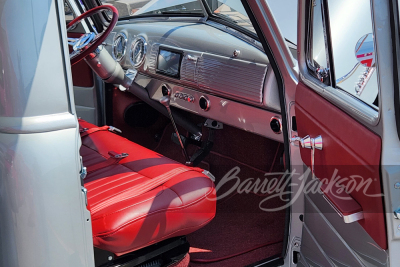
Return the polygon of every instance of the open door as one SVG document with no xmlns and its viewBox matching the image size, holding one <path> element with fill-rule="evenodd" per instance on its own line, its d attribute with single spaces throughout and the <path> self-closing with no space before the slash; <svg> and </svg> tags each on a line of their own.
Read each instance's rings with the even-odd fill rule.
<svg viewBox="0 0 400 267">
<path fill-rule="evenodd" d="M 291 171 L 304 176 L 291 176 L 293 181 L 303 184 L 292 192 L 291 219 L 285 261 L 288 265 L 309 266 L 385 266 L 389 265 L 387 230 L 387 218 L 384 189 L 386 182 L 382 177 L 383 138 L 387 123 L 382 120 L 386 103 L 382 103 L 382 76 L 380 76 L 376 50 L 376 24 L 374 20 L 374 5 L 368 0 L 347 1 L 327 0 L 303 0 L 298 2 L 298 17 L 297 62 L 288 55 L 281 32 L 285 32 L 284 24 L 279 25 L 279 14 L 273 14 L 266 1 L 256 1 L 248 4 L 257 21 L 259 34 L 264 36 L 264 46 L 272 54 L 276 64 L 274 71 L 281 80 L 281 102 L 285 107 L 287 143 L 290 160 Z M 292 60 L 298 68 L 292 66 Z"/>
<path fill-rule="evenodd" d="M 382 145 L 380 130 L 384 126 L 378 124 L 380 104 L 377 69 L 371 6 L 370 0 L 358 0 L 350 4 L 345 1 L 317 0 L 302 2 L 300 6 L 302 23 L 299 28 L 301 46 L 297 48 L 303 52 L 299 65 L 304 61 L 304 68 L 300 68 L 301 78 L 295 92 L 295 115 L 297 123 L 298 139 L 291 145 L 299 145 L 302 161 L 311 171 L 306 184 L 317 183 L 321 192 L 306 192 L 301 254 L 305 265 L 313 263 L 325 266 L 348 265 L 348 266 L 383 265 L 387 264 L 387 243 L 382 182 L 380 168 Z M 346 12 L 352 15 L 345 16 Z"/>
</svg>

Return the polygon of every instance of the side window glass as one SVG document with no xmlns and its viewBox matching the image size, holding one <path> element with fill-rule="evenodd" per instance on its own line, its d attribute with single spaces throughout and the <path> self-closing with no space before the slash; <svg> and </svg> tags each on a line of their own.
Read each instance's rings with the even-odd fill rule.
<svg viewBox="0 0 400 267">
<path fill-rule="evenodd" d="M 357 98 L 374 108 L 378 108 L 378 88 L 375 59 L 372 22 L 370 6 L 370 0 L 355 0 L 351 1 L 343 0 L 312 0 L 312 19 L 310 23 L 310 39 L 308 51 L 309 57 L 309 66 L 311 71 L 318 79 L 322 76 L 315 73 L 318 68 L 326 70 L 324 82 L 336 88 L 336 89 L 345 91 L 349 96 Z M 328 62 L 330 58 L 332 62 Z"/>
<path fill-rule="evenodd" d="M 313 68 L 315 72 L 318 68 L 324 69 L 328 68 L 327 57 L 327 52 L 325 48 L 326 47 L 323 21 L 322 12 L 322 7 L 321 0 L 314 0 L 312 6 L 312 11 L 311 24 L 312 30 L 310 36 L 309 59 L 309 63 Z"/>
</svg>

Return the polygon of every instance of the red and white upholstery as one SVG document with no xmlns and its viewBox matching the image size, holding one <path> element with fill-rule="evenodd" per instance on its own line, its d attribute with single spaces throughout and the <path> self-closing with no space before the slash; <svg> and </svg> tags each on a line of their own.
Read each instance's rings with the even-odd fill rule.
<svg viewBox="0 0 400 267">
<path fill-rule="evenodd" d="M 107 130 L 101 130 L 82 137 L 81 155 L 83 159 L 84 166 L 89 167 L 107 161 L 110 157 L 109 152 L 126 153 L 130 155 L 112 164 L 90 172 L 84 180 L 84 184 L 88 192 L 88 208 L 91 212 L 93 237 L 94 246 L 120 255 L 142 248 L 166 239 L 178 236 L 186 235 L 202 227 L 212 220 L 215 215 L 216 205 L 214 184 L 210 178 L 203 174 L 201 169 L 188 167 L 174 161 L 130 141 Z M 143 187 L 148 186 L 150 179 L 154 181 L 161 178 L 167 179 L 165 183 L 147 191 Z M 81 128 L 93 128 L 95 125 L 79 120 Z M 136 192 L 144 192 L 138 196 Z"/>
</svg>

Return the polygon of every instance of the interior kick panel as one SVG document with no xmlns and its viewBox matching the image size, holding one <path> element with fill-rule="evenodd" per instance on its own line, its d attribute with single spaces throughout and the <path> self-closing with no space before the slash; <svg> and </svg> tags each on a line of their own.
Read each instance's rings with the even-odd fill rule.
<svg viewBox="0 0 400 267">
<path fill-rule="evenodd" d="M 136 82 L 147 89 L 151 98 L 156 101 L 159 101 L 163 95 L 162 88 L 166 87 L 170 90 L 171 102 L 171 106 L 208 118 L 263 136 L 283 143 L 283 133 L 276 133 L 272 130 L 270 125 L 271 119 L 276 118 L 280 119 L 280 114 L 230 100 L 184 87 L 175 84 L 141 76 L 138 76 Z M 202 100 L 208 102 L 208 108 L 202 109 L 200 104 Z"/>
<path fill-rule="evenodd" d="M 359 223 L 378 245 L 383 249 L 387 249 L 386 231 L 385 224 L 383 202 L 383 197 L 369 197 L 365 195 L 377 195 L 382 193 L 380 174 L 381 141 L 380 137 L 375 134 L 312 90 L 300 82 L 296 90 L 296 104 L 295 108 L 297 121 L 297 128 L 300 138 L 308 135 L 313 138 L 321 134 L 323 141 L 323 149 L 315 151 L 315 175 L 320 179 L 326 178 L 330 181 L 336 169 L 338 171 L 335 177 L 345 177 L 349 178 L 355 175 L 363 177 L 365 182 L 369 177 L 371 184 L 364 194 L 364 186 L 362 190 L 351 190 L 350 196 L 361 205 L 364 213 L 364 219 L 352 223 Z M 309 167 L 311 164 L 311 149 L 301 148 L 301 154 L 303 162 Z"/>
</svg>

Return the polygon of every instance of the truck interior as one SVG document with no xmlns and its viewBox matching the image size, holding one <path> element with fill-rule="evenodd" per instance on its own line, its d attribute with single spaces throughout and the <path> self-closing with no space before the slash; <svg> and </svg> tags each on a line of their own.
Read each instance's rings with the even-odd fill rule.
<svg viewBox="0 0 400 267">
<path fill-rule="evenodd" d="M 80 152 L 86 171 L 83 184 L 87 191 L 87 206 L 91 213 L 96 266 L 189 266 L 241 266 L 251 266 L 283 258 L 289 210 L 282 208 L 287 200 L 272 196 L 273 188 L 262 190 L 261 185 L 253 182 L 258 178 L 273 180 L 278 184 L 285 170 L 281 112 L 277 81 L 268 59 L 241 2 L 236 0 L 234 6 L 211 0 L 207 7 L 201 6 L 201 1 L 182 1 L 186 4 L 154 8 L 150 2 L 136 8 L 131 5 L 126 11 L 111 1 L 103 1 L 107 9 L 98 9 L 99 1 L 70 1 L 65 3 L 76 111 L 79 119 L 82 146 Z M 104 76 L 101 69 L 108 64 L 106 55 L 126 72 L 136 76 L 128 88 Z M 86 36 L 89 31 L 100 32 L 93 42 L 102 41 L 97 49 L 83 48 L 84 52 L 77 56 L 76 42 Z M 79 23 L 81 18 L 74 15 L 74 10 L 91 15 L 84 18 L 87 23 Z M 208 19 L 204 14 L 204 7 L 211 15 Z M 288 42 L 288 46 L 295 50 L 295 46 Z"/>
</svg>

